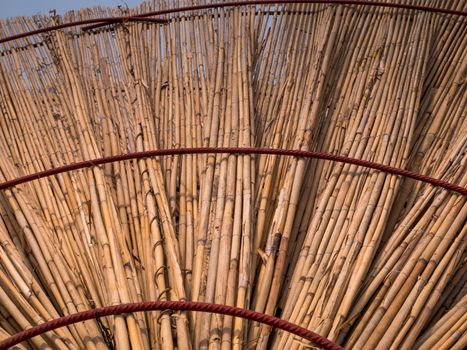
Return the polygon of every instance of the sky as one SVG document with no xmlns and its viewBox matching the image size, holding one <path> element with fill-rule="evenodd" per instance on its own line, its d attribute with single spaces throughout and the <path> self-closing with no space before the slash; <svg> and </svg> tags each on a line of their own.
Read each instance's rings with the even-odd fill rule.
<svg viewBox="0 0 467 350">
<path fill-rule="evenodd" d="M 64 14 L 67 10 L 78 9 L 84 7 L 90 7 L 99 5 L 103 5 L 113 7 L 126 4 L 130 7 L 134 7 L 144 0 L 0 0 L 0 18 L 25 15 L 28 16 L 41 13 L 42 14 L 47 14 L 50 10 L 55 9 L 58 14 Z"/>
</svg>

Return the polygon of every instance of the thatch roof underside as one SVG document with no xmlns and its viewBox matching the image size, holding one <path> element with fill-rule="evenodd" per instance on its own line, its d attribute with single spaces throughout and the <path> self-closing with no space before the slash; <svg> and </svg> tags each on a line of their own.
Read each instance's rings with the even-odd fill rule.
<svg viewBox="0 0 467 350">
<path fill-rule="evenodd" d="M 467 347 L 466 244 L 467 197 L 416 181 L 352 165 L 290 157 L 221 154 L 172 156 L 121 162 L 60 174 L 0 192 L 0 339 L 59 316 L 106 305 L 149 300 L 196 300 L 247 308 L 277 316 L 310 329 L 350 349 L 461 349 Z M 395 166 L 467 186 L 467 125 L 466 118 L 467 29 L 465 17 L 415 11 L 372 7 L 300 4 L 276 6 L 247 6 L 167 15 L 169 24 L 133 23 L 110 25 L 87 31 L 74 27 L 0 44 L 0 182 L 68 163 L 131 152 L 178 147 L 264 147 L 321 151 Z M 92 320 L 55 330 L 21 345 L 19 349 L 107 349 L 112 342 L 116 349 L 305 349 L 310 345 L 295 336 L 251 322 L 208 313 L 148 312 Z M 166 8 L 166 0 L 132 9 L 85 9 L 62 16 L 23 17 L 0 21 L 0 37 L 73 20 L 140 13 Z M 466 1 L 417 1 L 409 2 L 466 11 Z"/>
</svg>

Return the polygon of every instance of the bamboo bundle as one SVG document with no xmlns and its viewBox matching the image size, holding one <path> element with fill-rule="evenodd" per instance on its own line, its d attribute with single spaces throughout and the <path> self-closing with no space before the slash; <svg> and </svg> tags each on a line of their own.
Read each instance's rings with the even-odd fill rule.
<svg viewBox="0 0 467 350">
<path fill-rule="evenodd" d="M 230 305 L 274 315 L 306 327 L 350 349 L 461 349 L 466 347 L 466 235 L 467 205 L 465 196 L 412 180 L 348 164 L 269 155 L 225 154 L 192 154 L 116 162 L 48 177 L 0 191 L 0 339 L 63 315 L 108 305 L 151 300 L 191 300 Z M 303 4 L 239 6 L 169 14 L 167 24 L 136 22 L 110 25 L 88 30 L 75 27 L 5 42 L 0 47 L 0 182 L 74 162 L 139 151 L 187 147 L 262 147 L 319 151 L 391 165 L 467 186 L 467 116 L 466 109 L 467 35 L 466 17 L 410 10 L 360 6 Z M 162 311 L 104 317 L 61 328 L 25 342 L 17 349 L 267 349 L 303 349 L 311 344 L 271 327 L 219 314 Z M 147 1 L 135 9 L 103 8 L 84 9 L 61 16 L 18 17 L 0 21 L 0 38 L 51 25 L 92 18 L 129 15 L 207 2 L 176 1 Z M 466 3 L 437 0 L 396 1 L 465 11 Z"/>
</svg>

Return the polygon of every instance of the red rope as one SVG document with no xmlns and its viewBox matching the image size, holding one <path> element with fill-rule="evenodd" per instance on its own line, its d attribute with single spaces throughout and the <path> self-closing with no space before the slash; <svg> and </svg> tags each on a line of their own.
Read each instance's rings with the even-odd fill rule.
<svg viewBox="0 0 467 350">
<path fill-rule="evenodd" d="M 390 174 L 402 176 L 417 180 L 458 193 L 462 195 L 467 195 L 467 188 L 439 179 L 383 164 L 376 163 L 369 161 L 319 152 L 263 148 L 248 148 L 226 147 L 212 148 L 188 148 L 166 149 L 138 152 L 106 157 L 74 163 L 27 175 L 0 183 L 0 190 L 6 189 L 24 183 L 41 178 L 66 172 L 113 162 L 120 161 L 158 156 L 216 153 L 241 154 L 262 154 L 292 156 L 307 158 L 312 158 L 339 162 L 361 166 L 385 172 Z"/>
<path fill-rule="evenodd" d="M 0 350 L 3 350 L 27 340 L 33 337 L 55 329 L 98 317 L 144 311 L 165 310 L 167 309 L 179 311 L 197 311 L 214 313 L 244 318 L 245 319 L 262 323 L 291 333 L 306 339 L 326 350 L 344 350 L 344 348 L 319 335 L 311 331 L 299 326 L 272 316 L 252 311 L 231 306 L 189 301 L 152 301 L 148 302 L 142 302 L 116 305 L 99 308 L 77 313 L 58 318 L 44 323 L 18 333 L 0 342 Z"/>
<path fill-rule="evenodd" d="M 262 5 L 285 4 L 314 3 L 367 6 L 407 9 L 435 13 L 441 13 L 464 17 L 467 16 L 467 12 L 426 6 L 412 5 L 408 4 L 390 3 L 378 1 L 340 0 L 254 0 L 252 1 L 238 1 L 210 4 L 182 7 L 145 13 L 133 16 L 111 17 L 93 19 L 71 22 L 42 28 L 10 36 L 0 39 L 0 44 L 14 40 L 51 31 L 75 26 L 100 23 L 96 26 L 127 21 L 136 21 L 141 18 L 166 14 L 193 11 L 205 9 L 212 9 L 239 6 L 248 5 Z M 167 21 L 160 18 L 159 23 L 164 23 Z M 92 25 L 86 29 L 93 29 Z"/>
<path fill-rule="evenodd" d="M 145 18 L 145 16 L 123 16 L 119 17 L 109 17 L 76 21 L 47 27 L 18 34 L 10 36 L 0 39 L 0 44 L 3 43 L 22 38 L 34 35 L 75 26 L 85 25 L 98 23 L 100 26 L 107 25 L 115 23 L 132 22 L 151 22 L 155 23 L 164 24 L 168 22 L 166 19 L 157 19 Z"/>
<path fill-rule="evenodd" d="M 136 17 L 142 17 L 166 14 L 183 12 L 184 11 L 193 11 L 205 9 L 213 9 L 229 7 L 253 5 L 264 5 L 297 4 L 326 4 L 349 5 L 365 6 L 389 8 L 407 9 L 435 13 L 441 13 L 467 17 L 467 12 L 427 6 L 407 4 L 396 3 L 377 1 L 355 0 L 251 0 L 249 1 L 237 1 L 209 4 L 198 5 L 162 10 L 136 15 Z"/>
</svg>

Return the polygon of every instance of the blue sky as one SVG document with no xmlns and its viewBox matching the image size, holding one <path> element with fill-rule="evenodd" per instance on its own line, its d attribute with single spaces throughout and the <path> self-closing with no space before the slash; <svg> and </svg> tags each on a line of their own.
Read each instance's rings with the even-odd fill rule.
<svg viewBox="0 0 467 350">
<path fill-rule="evenodd" d="M 44 14 L 48 14 L 49 10 L 56 9 L 58 14 L 62 14 L 71 9 L 78 9 L 84 7 L 90 7 L 99 5 L 114 6 L 128 4 L 129 7 L 134 7 L 144 0 L 0 0 L 0 17 L 2 18 L 25 15 L 28 16 L 40 13 Z"/>
</svg>

